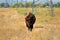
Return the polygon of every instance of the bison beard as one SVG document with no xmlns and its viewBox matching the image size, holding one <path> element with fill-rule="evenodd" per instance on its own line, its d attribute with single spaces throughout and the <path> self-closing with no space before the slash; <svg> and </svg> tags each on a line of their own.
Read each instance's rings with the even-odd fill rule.
<svg viewBox="0 0 60 40">
<path fill-rule="evenodd" d="M 28 16 L 25 17 L 26 26 L 28 27 L 28 30 L 32 31 L 34 23 L 35 23 L 36 19 L 36 18 L 33 14 L 29 12 L 30 13 L 26 15 Z"/>
</svg>

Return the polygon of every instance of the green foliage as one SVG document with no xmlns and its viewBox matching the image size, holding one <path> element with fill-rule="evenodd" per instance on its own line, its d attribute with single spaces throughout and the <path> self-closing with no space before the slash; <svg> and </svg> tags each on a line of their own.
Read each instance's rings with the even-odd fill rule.
<svg viewBox="0 0 60 40">
<path fill-rule="evenodd" d="M 32 7 L 32 2 L 28 2 L 27 4 L 26 2 L 26 7 Z"/>
<path fill-rule="evenodd" d="M 12 8 L 16 8 L 17 6 L 17 4 L 15 4 L 11 5 Z"/>
<path fill-rule="evenodd" d="M 21 2 L 17 4 L 15 3 L 16 4 L 11 4 L 11 5 L 7 3 L 0 3 L 0 7 L 2 8 L 3 7 L 8 7 L 6 8 L 10 7 L 14 8 L 19 7 L 32 7 L 32 2 L 28 2 L 24 4 L 24 3 Z M 49 7 L 49 3 L 47 2 L 43 4 L 37 3 L 34 4 L 34 7 Z M 59 2 L 55 4 L 52 4 L 54 8 L 55 7 L 60 7 L 60 2 Z"/>
<path fill-rule="evenodd" d="M 59 3 L 52 5 L 55 7 L 60 7 L 60 3 L 58 2 Z"/>
<path fill-rule="evenodd" d="M 11 6 L 7 3 L 0 3 L 0 7 L 9 7 Z"/>
<path fill-rule="evenodd" d="M 47 1 L 46 3 L 41 5 L 44 5 L 41 7 L 45 7 L 49 6 L 49 4 Z"/>
<path fill-rule="evenodd" d="M 35 7 L 42 7 L 42 4 L 35 4 Z"/>
<path fill-rule="evenodd" d="M 18 6 L 20 7 L 24 7 L 24 4 L 23 3 L 19 3 Z"/>
</svg>

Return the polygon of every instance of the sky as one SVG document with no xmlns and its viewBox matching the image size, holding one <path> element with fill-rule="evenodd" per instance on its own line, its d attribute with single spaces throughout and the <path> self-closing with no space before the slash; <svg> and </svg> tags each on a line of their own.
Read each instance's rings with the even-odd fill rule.
<svg viewBox="0 0 60 40">
<path fill-rule="evenodd" d="M 7 1 L 9 4 L 13 3 L 17 3 L 17 1 L 17 0 L 7 0 Z M 46 0 L 40 0 L 37 2 L 42 3 L 44 3 L 48 1 Z M 55 3 L 60 2 L 60 0 L 52 0 L 54 4 Z M 5 2 L 5 0 L 0 0 L 0 4 L 2 2 Z M 33 0 L 27 0 L 27 3 L 28 2 L 32 2 Z M 19 2 L 21 2 L 21 0 L 18 0 Z M 22 0 L 24 1 L 26 1 L 26 0 Z M 35 0 L 36 1 L 38 0 Z"/>
</svg>

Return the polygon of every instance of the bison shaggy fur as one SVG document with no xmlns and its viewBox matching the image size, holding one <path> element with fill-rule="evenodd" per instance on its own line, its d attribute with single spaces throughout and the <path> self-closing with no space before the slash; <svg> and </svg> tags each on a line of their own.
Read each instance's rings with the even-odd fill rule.
<svg viewBox="0 0 60 40">
<path fill-rule="evenodd" d="M 30 12 L 26 15 L 25 20 L 25 22 L 28 29 L 28 30 L 32 31 L 34 23 L 35 23 L 36 19 L 35 15 Z"/>
</svg>

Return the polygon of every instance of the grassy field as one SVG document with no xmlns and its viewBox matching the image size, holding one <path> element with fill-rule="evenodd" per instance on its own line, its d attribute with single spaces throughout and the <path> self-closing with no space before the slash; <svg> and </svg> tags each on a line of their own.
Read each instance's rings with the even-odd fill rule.
<svg viewBox="0 0 60 40">
<path fill-rule="evenodd" d="M 34 11 L 36 18 L 36 23 L 35 24 L 32 32 L 28 31 L 27 27 L 25 25 L 25 19 L 24 19 L 26 15 L 26 12 L 30 12 L 33 10 L 30 8 L 29 7 L 26 11 L 26 8 L 17 8 L 19 9 L 15 8 L 0 8 L 0 40 L 60 40 L 60 8 L 54 8 L 54 17 L 51 17 L 51 14 L 49 9 L 47 8 L 35 8 L 35 13 Z"/>
</svg>

